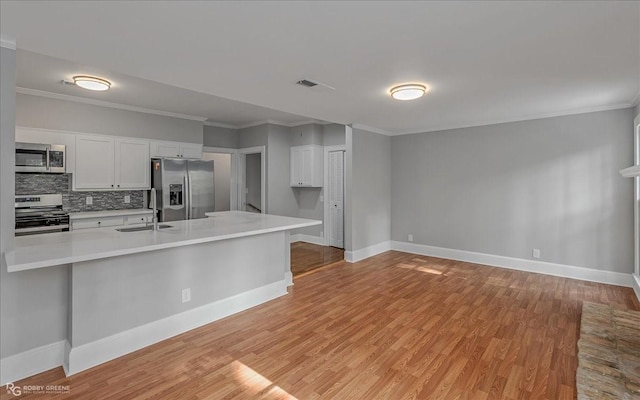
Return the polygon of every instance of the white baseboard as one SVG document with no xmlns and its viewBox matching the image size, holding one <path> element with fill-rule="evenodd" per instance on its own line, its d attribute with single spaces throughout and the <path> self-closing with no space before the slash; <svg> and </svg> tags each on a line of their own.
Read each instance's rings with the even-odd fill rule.
<svg viewBox="0 0 640 400">
<path fill-rule="evenodd" d="M 523 271 L 543 274 L 588 281 L 628 287 L 632 286 L 631 274 L 597 270 L 582 267 L 507 257 L 481 253 L 439 247 L 396 241 L 391 241 L 391 248 L 398 251 L 435 257 L 468 262 Z"/>
<path fill-rule="evenodd" d="M 384 241 L 368 247 L 352 251 L 345 251 L 344 255 L 346 262 L 354 263 L 365 259 L 384 252 L 391 250 L 391 241 Z"/>
<path fill-rule="evenodd" d="M 324 237 L 321 237 L 303 234 L 292 234 L 294 235 L 290 235 L 290 241 L 291 243 L 298 242 L 304 242 L 318 245 L 325 246 L 326 245 Z"/>
<path fill-rule="evenodd" d="M 282 280 L 212 303 L 196 308 L 153 322 L 80 346 L 71 348 L 68 357 L 68 364 L 65 369 L 66 375 L 72 375 L 105 362 L 185 332 L 282 296 L 287 294 L 287 283 Z"/>
<path fill-rule="evenodd" d="M 632 286 L 637 298 L 640 302 L 640 276 L 636 274 L 632 274 Z"/>
<path fill-rule="evenodd" d="M 7 382 L 15 382 L 19 380 L 63 365 L 65 354 L 65 346 L 66 340 L 64 340 L 39 347 L 1 359 L 0 362 L 0 385 L 4 386 Z"/>
</svg>

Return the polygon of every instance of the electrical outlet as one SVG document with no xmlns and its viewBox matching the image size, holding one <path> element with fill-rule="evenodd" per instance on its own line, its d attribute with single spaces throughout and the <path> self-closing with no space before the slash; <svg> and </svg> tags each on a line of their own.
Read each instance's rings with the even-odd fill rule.
<svg viewBox="0 0 640 400">
<path fill-rule="evenodd" d="M 92 205 L 93 203 L 93 201 L 92 196 L 86 196 L 86 205 Z"/>
<path fill-rule="evenodd" d="M 409 242 L 413 242 L 414 238 L 412 234 L 409 234 L 408 236 L 408 240 Z"/>
<path fill-rule="evenodd" d="M 538 259 L 541 257 L 541 253 L 540 249 L 533 249 L 532 254 L 533 258 Z"/>
<path fill-rule="evenodd" d="M 187 288 L 182 290 L 182 302 L 185 303 L 191 301 L 191 295 L 190 288 Z"/>
<path fill-rule="evenodd" d="M 124 198 L 124 202 L 125 204 L 129 204 L 131 202 L 130 195 L 125 195 Z"/>
</svg>

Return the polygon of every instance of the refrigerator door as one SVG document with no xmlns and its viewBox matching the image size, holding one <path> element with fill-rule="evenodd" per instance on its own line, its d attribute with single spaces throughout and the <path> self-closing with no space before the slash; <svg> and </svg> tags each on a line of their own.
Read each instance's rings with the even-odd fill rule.
<svg viewBox="0 0 640 400">
<path fill-rule="evenodd" d="M 209 160 L 187 160 L 188 166 L 188 196 L 187 200 L 188 208 L 188 219 L 206 218 L 205 213 L 214 211 L 214 168 L 213 161 Z"/>
<path fill-rule="evenodd" d="M 187 164 L 186 160 L 176 159 L 152 159 L 152 185 L 156 190 L 157 194 L 159 214 L 158 217 L 160 222 L 183 220 L 187 219 L 187 206 L 186 208 L 188 194 L 187 189 Z"/>
</svg>

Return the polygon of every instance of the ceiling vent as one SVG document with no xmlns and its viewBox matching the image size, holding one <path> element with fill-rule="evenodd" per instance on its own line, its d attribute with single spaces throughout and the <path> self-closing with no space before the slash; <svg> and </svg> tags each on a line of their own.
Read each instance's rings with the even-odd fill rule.
<svg viewBox="0 0 640 400">
<path fill-rule="evenodd" d="M 305 79 L 295 82 L 298 84 L 310 88 L 318 85 L 318 83 Z"/>
</svg>

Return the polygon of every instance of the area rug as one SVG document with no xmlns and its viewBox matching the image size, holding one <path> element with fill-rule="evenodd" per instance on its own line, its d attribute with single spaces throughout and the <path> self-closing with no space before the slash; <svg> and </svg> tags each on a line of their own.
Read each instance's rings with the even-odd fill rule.
<svg viewBox="0 0 640 400">
<path fill-rule="evenodd" d="M 578 344 L 577 395 L 578 400 L 605 400 L 610 399 L 615 400 L 640 399 L 640 312 L 632 311 L 621 311 L 605 305 L 584 302 L 581 322 L 580 337 Z"/>
</svg>

